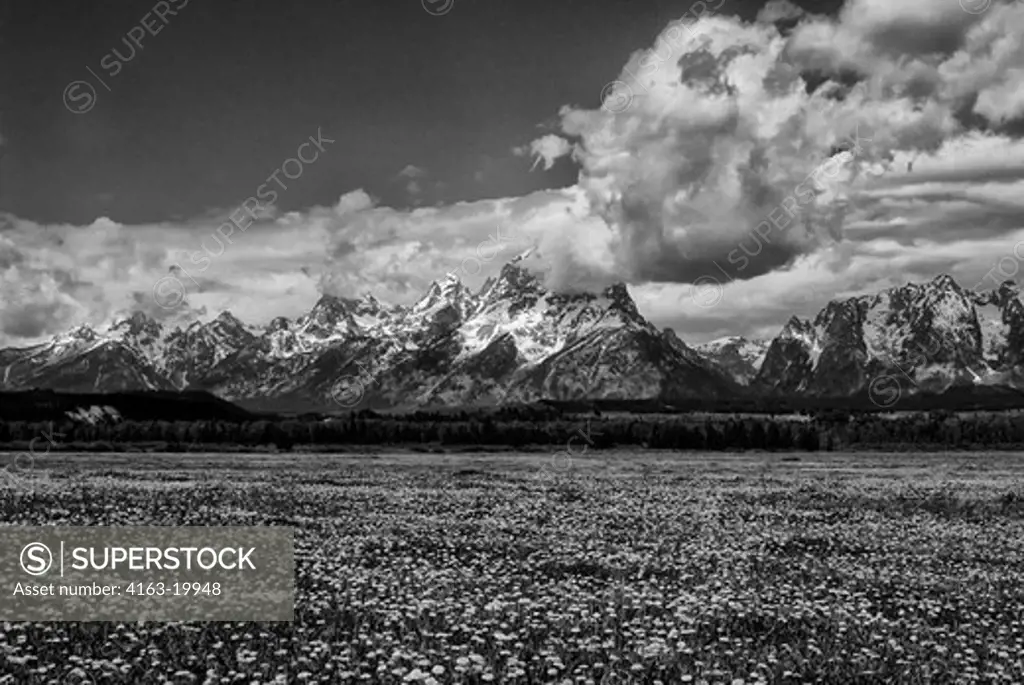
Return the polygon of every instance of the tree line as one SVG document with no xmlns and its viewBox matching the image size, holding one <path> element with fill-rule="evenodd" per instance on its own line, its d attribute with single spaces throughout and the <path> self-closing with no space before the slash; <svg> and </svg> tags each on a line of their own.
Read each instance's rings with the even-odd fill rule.
<svg viewBox="0 0 1024 685">
<path fill-rule="evenodd" d="M 533 414 L 527 419 L 511 413 L 474 416 L 465 412 L 390 416 L 364 411 L 337 418 L 300 417 L 281 420 L 227 421 L 223 420 L 165 421 L 123 421 L 92 424 L 68 420 L 53 422 L 0 422 L 0 445 L 9 450 L 26 450 L 46 436 L 49 447 L 58 450 L 122 450 L 129 447 L 150 451 L 229 450 L 315 450 L 376 445 L 417 446 L 434 449 L 482 446 L 524 449 L 566 445 L 570 440 L 598 449 L 625 447 L 689 450 L 733 451 L 756 450 L 779 451 L 1019 448 L 1024 447 L 1024 412 L 955 413 L 943 410 L 895 417 L 834 411 L 802 416 L 643 415 L 627 416 Z"/>
</svg>

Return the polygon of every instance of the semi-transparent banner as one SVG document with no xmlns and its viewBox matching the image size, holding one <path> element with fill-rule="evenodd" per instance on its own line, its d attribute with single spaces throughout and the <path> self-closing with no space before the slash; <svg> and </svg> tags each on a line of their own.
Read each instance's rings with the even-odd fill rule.
<svg viewBox="0 0 1024 685">
<path fill-rule="evenodd" d="M 282 527 L 50 527 L 0 526 L 0 621 L 293 621 L 294 612 L 294 529 Z"/>
</svg>

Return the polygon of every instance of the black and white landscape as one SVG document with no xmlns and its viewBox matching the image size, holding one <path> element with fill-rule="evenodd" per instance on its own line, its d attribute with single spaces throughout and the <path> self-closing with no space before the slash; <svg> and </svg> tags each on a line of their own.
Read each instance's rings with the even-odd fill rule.
<svg viewBox="0 0 1024 685">
<path fill-rule="evenodd" d="M 628 683 L 1024 683 L 1024 299 L 1024 0 L 371 0 L 237 3 L 185 0 L 91 3 L 49 0 L 0 6 L 0 255 L 0 535 L 28 526 L 251 526 L 294 530 L 294 622 L 16 622 L 0 558 L 0 684 L 219 683 L 623 684 Z"/>
<path fill-rule="evenodd" d="M 658 329 L 639 312 L 625 285 L 617 284 L 597 293 L 561 294 L 550 292 L 516 260 L 474 293 L 454 275 L 433 283 L 422 298 L 409 307 L 383 304 L 370 295 L 357 300 L 323 295 L 310 311 L 293 319 L 279 316 L 266 325 L 247 325 L 226 310 L 210 321 L 172 329 L 140 312 L 98 330 L 82 324 L 35 346 L 0 350 L 6 386 L 11 389 L 43 388 L 69 392 L 107 392 L 202 389 L 228 400 L 279 407 L 360 408 L 497 405 L 542 400 L 681 400 L 768 396 L 844 397 L 870 391 L 871 380 L 890 374 L 902 380 L 908 392 L 943 392 L 960 385 L 1024 389 L 1020 368 L 1024 345 L 1024 312 L 1017 287 L 1008 282 L 983 293 L 963 288 L 947 275 L 829 303 L 812 318 L 791 317 L 772 339 L 731 336 L 690 347 L 672 329 Z"/>
</svg>

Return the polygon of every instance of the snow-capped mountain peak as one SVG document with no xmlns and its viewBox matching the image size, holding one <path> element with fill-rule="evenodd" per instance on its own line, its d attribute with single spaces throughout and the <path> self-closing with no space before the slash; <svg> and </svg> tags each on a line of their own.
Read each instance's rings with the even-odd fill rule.
<svg viewBox="0 0 1024 685">
<path fill-rule="evenodd" d="M 790 320 L 771 345 L 757 380 L 762 387 L 780 390 L 839 395 L 865 391 L 873 378 L 892 372 L 908 379 L 906 391 L 940 391 L 962 383 L 995 383 L 1016 385 L 1024 337 L 1024 310 L 1015 286 L 1005 283 L 993 291 L 978 293 L 965 290 L 949 274 L 942 274 L 925 283 L 896 286 L 877 293 L 828 303 L 809 326 L 795 318 Z"/>
<path fill-rule="evenodd" d="M 297 322 L 299 332 L 320 340 L 337 339 L 347 337 L 360 329 L 353 318 L 350 303 L 342 298 L 326 294 L 321 296 L 310 312 Z"/>
<path fill-rule="evenodd" d="M 746 385 L 756 376 L 766 356 L 770 342 L 765 340 L 752 340 L 739 336 L 727 336 L 696 346 L 695 350 L 701 355 L 715 363 L 724 370 L 739 384 Z"/>
<path fill-rule="evenodd" d="M 476 297 L 462 282 L 455 273 L 447 273 L 444 278 L 432 283 L 423 297 L 413 305 L 406 318 L 406 324 L 415 327 L 435 327 L 448 328 L 467 319 L 477 310 L 479 302 Z"/>
<path fill-rule="evenodd" d="M 442 279 L 432 282 L 424 296 L 413 306 L 412 312 L 420 312 L 433 308 L 440 302 L 453 303 L 468 294 L 468 290 L 456 274 L 449 272 Z"/>
<path fill-rule="evenodd" d="M 104 342 L 105 338 L 89 325 L 83 324 L 56 335 L 48 342 L 36 347 L 50 350 L 49 354 L 53 356 L 79 352 L 93 347 Z"/>
<path fill-rule="evenodd" d="M 73 340 L 87 342 L 93 342 L 99 337 L 97 332 L 90 326 L 86 324 L 82 324 L 70 330 L 64 337 Z"/>
<path fill-rule="evenodd" d="M 485 283 L 480 293 L 481 307 L 485 309 L 492 307 L 497 303 L 510 302 L 514 308 L 526 308 L 532 306 L 538 298 L 547 293 L 537 276 L 525 267 L 520 265 L 525 255 L 520 255 L 504 265 L 496 278 L 490 279 Z"/>
<path fill-rule="evenodd" d="M 376 316 L 385 310 L 384 305 L 375 297 L 370 293 L 366 293 L 354 303 L 355 314 L 367 316 Z"/>
<path fill-rule="evenodd" d="M 209 331 L 211 335 L 220 338 L 234 339 L 243 336 L 251 335 L 249 327 L 236 317 L 229 311 L 224 311 L 206 325 L 205 329 Z"/>
</svg>

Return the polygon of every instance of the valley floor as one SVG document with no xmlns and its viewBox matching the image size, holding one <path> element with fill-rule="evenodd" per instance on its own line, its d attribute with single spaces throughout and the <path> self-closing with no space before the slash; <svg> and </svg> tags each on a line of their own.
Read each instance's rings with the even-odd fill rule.
<svg viewBox="0 0 1024 685">
<path fill-rule="evenodd" d="M 9 525 L 289 525 L 295 528 L 298 595 L 295 624 L 3 624 L 0 628 L 0 683 L 93 682 L 636 683 L 731 682 L 915 683 L 1024 682 L 1024 453 L 688 453 L 645 451 L 599 451 L 565 458 L 554 453 L 437 455 L 391 452 L 333 455 L 95 454 L 53 453 L 0 473 L 0 517 Z"/>
</svg>

